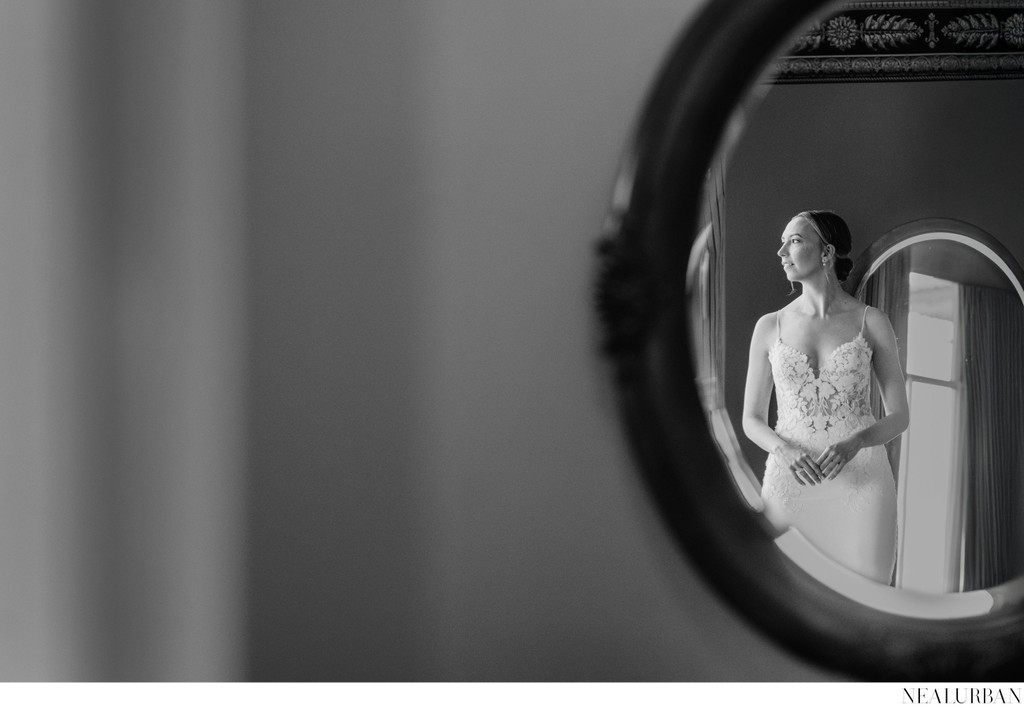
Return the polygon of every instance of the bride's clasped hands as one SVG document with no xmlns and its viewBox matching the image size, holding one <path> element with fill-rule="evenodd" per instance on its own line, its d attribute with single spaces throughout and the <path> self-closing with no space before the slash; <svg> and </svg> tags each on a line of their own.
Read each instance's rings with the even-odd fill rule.
<svg viewBox="0 0 1024 708">
<path fill-rule="evenodd" d="M 849 461 L 853 459 L 863 447 L 858 436 L 854 436 L 830 445 L 825 448 L 816 460 L 821 472 L 821 476 L 827 480 L 831 480 L 839 474 Z"/>
<path fill-rule="evenodd" d="M 856 435 L 851 438 L 832 444 L 825 448 L 817 458 L 799 447 L 791 445 L 777 447 L 772 453 L 783 461 L 798 483 L 802 485 L 813 485 L 835 478 L 862 447 Z"/>
<path fill-rule="evenodd" d="M 796 445 L 780 445 L 773 450 L 773 454 L 778 458 L 793 475 L 797 482 L 802 485 L 819 483 L 824 479 L 819 462 L 809 453 Z"/>
</svg>

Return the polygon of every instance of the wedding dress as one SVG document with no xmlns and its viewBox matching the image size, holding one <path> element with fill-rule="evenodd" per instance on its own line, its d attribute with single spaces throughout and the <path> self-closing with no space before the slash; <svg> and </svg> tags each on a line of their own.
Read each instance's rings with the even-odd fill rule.
<svg viewBox="0 0 1024 708">
<path fill-rule="evenodd" d="M 795 527 L 827 556 L 866 577 L 888 585 L 894 565 L 896 545 L 896 492 L 893 476 L 884 445 L 861 449 L 834 478 L 815 484 L 800 484 L 789 469 L 773 455 L 768 456 L 762 490 L 768 518 L 780 528 Z M 864 335 L 864 321 L 858 336 L 836 348 L 815 373 L 806 354 L 782 341 L 781 330 L 769 353 L 778 407 L 777 435 L 817 458 L 824 448 L 876 422 L 869 405 L 872 350 Z"/>
</svg>

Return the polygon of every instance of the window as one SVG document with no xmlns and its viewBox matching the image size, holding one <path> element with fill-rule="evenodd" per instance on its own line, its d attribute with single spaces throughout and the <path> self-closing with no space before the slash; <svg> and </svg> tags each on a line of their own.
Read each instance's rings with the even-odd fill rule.
<svg viewBox="0 0 1024 708">
<path fill-rule="evenodd" d="M 910 304 L 907 323 L 907 391 L 913 413 L 901 456 L 898 508 L 900 533 L 896 577 L 897 587 L 930 592 L 947 592 L 960 590 L 962 521 L 957 510 L 961 483 L 958 465 L 959 403 L 962 385 L 957 363 L 959 344 L 956 336 L 959 305 L 959 286 L 953 282 L 910 272 Z"/>
</svg>

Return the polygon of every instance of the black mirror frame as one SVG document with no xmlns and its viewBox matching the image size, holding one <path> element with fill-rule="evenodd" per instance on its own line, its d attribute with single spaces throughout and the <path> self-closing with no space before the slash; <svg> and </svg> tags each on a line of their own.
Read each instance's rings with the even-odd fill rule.
<svg viewBox="0 0 1024 708">
<path fill-rule="evenodd" d="M 712 0 L 702 8 L 670 50 L 641 113 L 618 180 L 599 249 L 600 265 L 596 303 L 604 331 L 604 349 L 615 371 L 621 419 L 647 489 L 674 539 L 707 581 L 749 623 L 797 655 L 832 670 L 871 680 L 1017 680 L 1024 661 L 1024 595 L 1016 581 L 988 615 L 941 621 L 898 616 L 868 608 L 822 585 L 790 561 L 774 544 L 775 530 L 740 498 L 709 428 L 696 386 L 688 303 L 687 264 L 697 232 L 705 174 L 723 143 L 731 120 L 784 42 L 830 7 L 821 0 Z"/>
</svg>

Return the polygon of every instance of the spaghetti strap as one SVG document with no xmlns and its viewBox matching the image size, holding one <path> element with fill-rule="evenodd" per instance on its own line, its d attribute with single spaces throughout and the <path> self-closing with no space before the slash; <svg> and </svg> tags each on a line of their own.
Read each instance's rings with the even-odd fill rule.
<svg viewBox="0 0 1024 708">
<path fill-rule="evenodd" d="M 782 339 L 781 336 L 781 329 L 780 318 L 781 310 L 776 312 L 776 317 L 777 339 L 780 343 Z"/>
<path fill-rule="evenodd" d="M 863 336 L 865 326 L 866 322 L 866 317 L 868 310 L 871 306 L 866 305 L 863 314 L 862 321 L 862 325 L 859 333 Z"/>
</svg>

